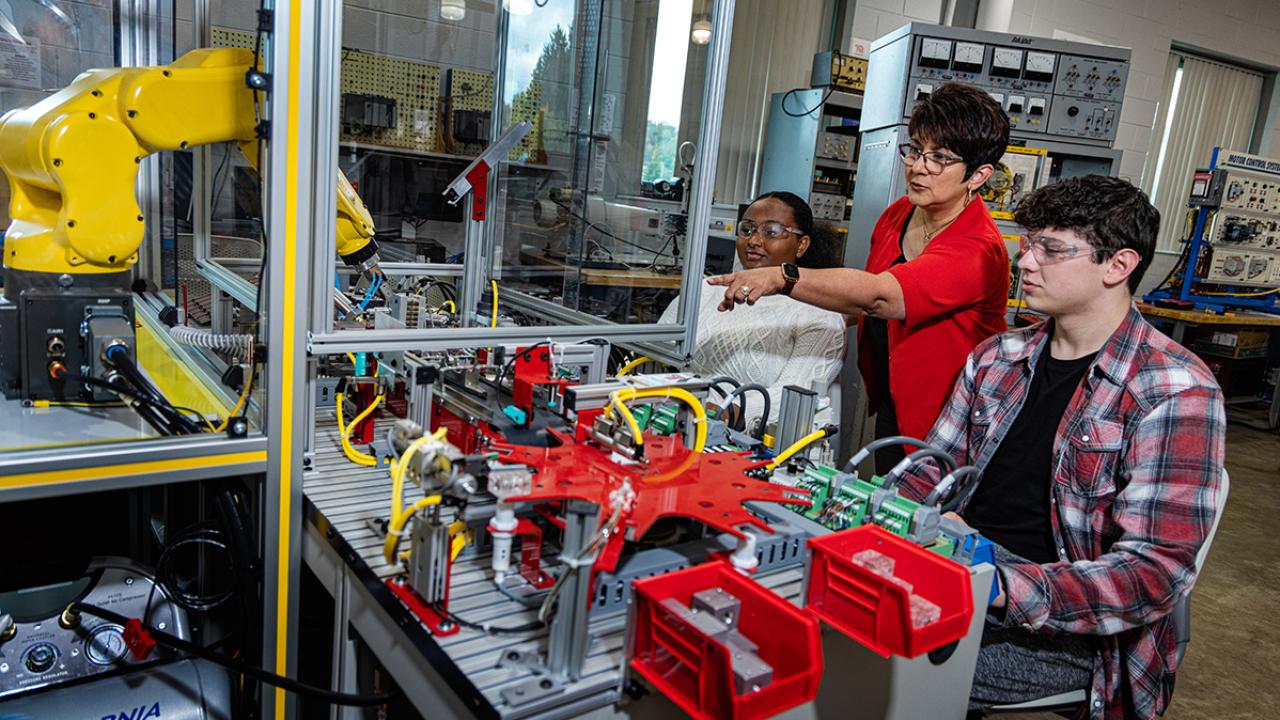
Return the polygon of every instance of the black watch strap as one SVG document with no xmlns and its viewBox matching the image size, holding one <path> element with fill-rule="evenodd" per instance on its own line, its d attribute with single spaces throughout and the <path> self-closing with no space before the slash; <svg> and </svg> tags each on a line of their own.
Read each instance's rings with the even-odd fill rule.
<svg viewBox="0 0 1280 720">
<path fill-rule="evenodd" d="M 792 290 L 799 279 L 799 268 L 795 265 L 791 263 L 782 263 L 781 268 L 783 276 L 784 284 L 780 292 L 784 295 L 790 295 Z"/>
</svg>

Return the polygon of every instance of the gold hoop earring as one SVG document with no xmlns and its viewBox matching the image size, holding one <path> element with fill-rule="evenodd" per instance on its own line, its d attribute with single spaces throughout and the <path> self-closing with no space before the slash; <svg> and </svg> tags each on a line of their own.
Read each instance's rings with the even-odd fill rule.
<svg viewBox="0 0 1280 720">
<path fill-rule="evenodd" d="M 966 203 L 971 202 L 974 195 L 974 191 L 972 187 L 966 186 Z"/>
</svg>

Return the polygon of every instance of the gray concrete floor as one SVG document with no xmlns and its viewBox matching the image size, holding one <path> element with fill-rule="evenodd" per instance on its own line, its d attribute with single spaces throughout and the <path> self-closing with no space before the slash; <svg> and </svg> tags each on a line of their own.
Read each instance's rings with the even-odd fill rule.
<svg viewBox="0 0 1280 720">
<path fill-rule="evenodd" d="M 1233 424 L 1228 427 L 1226 463 L 1231 481 L 1230 493 L 1220 528 L 1194 592 L 1192 606 L 1192 638 L 1182 666 L 1178 672 L 1176 689 L 1165 720 L 1270 719 L 1280 716 L 1280 685 L 1275 678 L 1280 659 L 1280 488 L 1280 435 Z M 993 717 L 1033 720 L 1047 716 L 1018 714 Z"/>
</svg>

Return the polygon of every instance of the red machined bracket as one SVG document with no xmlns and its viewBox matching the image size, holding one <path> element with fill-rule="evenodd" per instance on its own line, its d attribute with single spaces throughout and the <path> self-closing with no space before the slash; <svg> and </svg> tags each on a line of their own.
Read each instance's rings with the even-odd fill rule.
<svg viewBox="0 0 1280 720">
<path fill-rule="evenodd" d="M 562 503 L 540 503 L 533 506 L 533 511 L 559 529 L 563 531 L 566 525 L 565 521 L 555 513 L 562 505 Z"/>
<path fill-rule="evenodd" d="M 142 626 L 140 619 L 133 618 L 128 620 L 123 630 L 123 640 L 136 661 L 145 660 L 157 644 L 147 629 Z"/>
<path fill-rule="evenodd" d="M 439 637 L 452 635 L 459 631 L 459 626 L 454 622 L 423 602 L 415 592 L 409 587 L 405 576 L 401 575 L 386 579 L 386 584 L 393 594 L 401 600 L 412 613 L 430 629 L 433 634 Z"/>
<path fill-rule="evenodd" d="M 522 577 L 537 589 L 545 589 L 554 584 L 554 579 L 542 570 L 541 562 L 542 550 L 542 531 L 540 527 L 526 518 L 519 518 L 513 534 L 521 538 L 521 544 L 519 570 Z"/>
<path fill-rule="evenodd" d="M 601 521 L 608 517 L 615 494 L 626 484 L 636 496 L 618 526 L 617 536 L 639 541 L 658 519 L 669 516 L 686 516 L 717 530 L 740 537 L 742 525 L 751 525 L 771 534 L 769 526 L 745 509 L 744 502 L 757 501 L 784 503 L 795 501 L 788 495 L 809 493 L 755 479 L 746 474 L 765 465 L 766 461 L 753 459 L 746 453 L 691 453 L 679 438 L 645 435 L 646 464 L 624 464 L 616 462 L 609 450 L 553 430 L 548 431 L 557 443 L 549 447 L 533 447 L 493 441 L 492 446 L 506 462 L 522 463 L 536 470 L 529 493 L 507 499 L 516 503 L 580 499 L 600 506 Z M 595 565 L 597 570 L 612 571 L 617 559 L 607 547 Z"/>
<path fill-rule="evenodd" d="M 349 428 L 349 433 L 352 444 L 357 445 L 367 445 L 373 441 L 375 416 L 379 413 L 376 409 L 358 423 Z M 373 383 L 359 383 L 352 394 L 353 401 L 357 408 L 356 415 L 367 407 L 377 398 L 377 386 Z"/>
<path fill-rule="evenodd" d="M 577 416 L 577 423 L 574 429 L 574 440 L 579 443 L 585 443 L 593 441 L 593 432 L 595 420 L 604 412 L 604 408 L 595 408 L 591 409 L 579 410 Z"/>
<path fill-rule="evenodd" d="M 487 163 L 481 160 L 467 173 L 466 178 L 471 186 L 472 204 L 472 221 L 484 221 L 486 217 L 487 203 L 487 179 L 490 167 Z"/>
<path fill-rule="evenodd" d="M 438 430 L 443 427 L 447 432 L 445 439 L 466 454 L 470 454 L 476 452 L 478 445 L 476 427 L 462 418 L 447 409 L 437 400 L 433 405 L 431 412 L 431 422 L 432 430 Z"/>
<path fill-rule="evenodd" d="M 407 387 L 403 379 L 397 378 L 394 385 L 393 390 L 387 397 L 385 404 L 386 409 L 394 416 L 402 419 L 407 417 L 409 403 L 408 398 Z"/>
<path fill-rule="evenodd" d="M 564 388 L 573 385 L 573 381 L 563 378 L 557 378 L 554 374 L 551 359 L 552 348 L 548 347 L 534 347 L 532 348 L 519 348 L 514 357 L 513 392 L 513 402 L 515 406 L 525 410 L 531 418 L 533 411 L 533 396 L 535 388 L 542 386 L 556 386 L 563 396 Z"/>
</svg>

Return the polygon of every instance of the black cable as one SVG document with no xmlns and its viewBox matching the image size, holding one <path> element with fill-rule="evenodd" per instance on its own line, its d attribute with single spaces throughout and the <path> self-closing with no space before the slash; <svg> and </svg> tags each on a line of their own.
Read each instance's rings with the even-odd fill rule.
<svg viewBox="0 0 1280 720">
<path fill-rule="evenodd" d="M 130 384 L 138 395 L 163 408 L 172 407 L 165 397 L 144 377 L 124 345 L 115 345 L 108 348 L 104 354 L 106 361 L 118 374 L 123 379 Z"/>
<path fill-rule="evenodd" d="M 678 235 L 678 233 L 669 234 L 661 247 L 654 253 L 654 258 L 644 269 L 653 269 L 657 266 L 658 261 L 663 255 L 667 248 Z"/>
<path fill-rule="evenodd" d="M 802 113 L 793 113 L 787 109 L 787 100 L 795 94 L 803 90 L 798 88 L 788 91 L 781 100 L 780 107 L 785 114 L 791 117 L 802 117 L 810 115 L 816 110 L 824 106 L 834 91 L 834 86 L 830 86 L 817 105 Z"/>
<path fill-rule="evenodd" d="M 872 456 L 877 451 L 896 444 L 909 445 L 919 448 L 929 447 L 923 440 L 903 435 L 894 435 L 875 439 L 856 453 L 849 459 L 844 468 L 844 472 L 854 472 L 858 464 L 868 457 Z"/>
<path fill-rule="evenodd" d="M 459 626 L 493 635 L 525 634 L 539 631 L 546 628 L 546 624 L 540 621 L 535 621 L 518 626 L 505 627 L 501 626 L 497 627 L 465 620 L 450 611 L 442 604 L 437 603 L 431 607 L 438 613 Z"/>
<path fill-rule="evenodd" d="M 1154 292 L 1166 289 L 1170 280 L 1184 267 L 1189 257 L 1190 245 L 1184 244 L 1183 249 L 1169 272 L 1160 283 L 1155 286 Z M 1172 290 L 1172 287 L 1167 288 Z"/>
<path fill-rule="evenodd" d="M 175 427 L 172 419 L 160 408 L 154 405 L 150 399 L 141 395 L 131 388 L 111 383 L 95 377 L 78 375 L 67 373 L 59 377 L 68 381 L 101 388 L 131 399 L 130 407 L 141 416 L 154 428 L 164 436 L 170 436 L 184 434 L 179 427 Z"/>
<path fill-rule="evenodd" d="M 184 406 L 173 405 L 171 406 L 181 414 L 193 416 L 192 420 L 201 425 L 207 427 L 207 423 L 211 422 L 200 412 L 192 408 Z"/>
<path fill-rule="evenodd" d="M 438 286 L 442 288 L 441 294 L 445 300 L 456 302 L 457 298 L 457 294 L 455 286 L 451 283 L 446 281 L 432 279 L 419 286 L 418 294 L 426 298 L 432 287 Z"/>
<path fill-rule="evenodd" d="M 263 173 L 262 174 L 264 137 L 261 107 L 260 89 L 255 87 L 252 91 L 255 117 L 255 131 L 257 135 L 256 150 L 256 167 L 258 171 L 260 208 L 258 222 L 262 244 L 262 248 L 255 299 L 255 334 L 260 345 L 266 345 L 266 339 L 263 333 L 263 288 L 267 274 L 269 240 L 264 221 L 265 207 L 262 203 Z M 258 24 L 254 42 L 253 71 L 259 71 L 264 31 L 263 15 L 268 12 L 266 1 L 261 0 L 258 9 Z"/>
<path fill-rule="evenodd" d="M 753 390 L 758 392 L 763 399 L 763 409 L 761 426 L 757 438 L 762 437 L 771 411 L 771 399 L 766 388 L 758 383 L 747 383 L 737 387 L 725 397 L 725 406 L 731 405 L 733 398 L 742 397 L 745 392 Z M 745 400 L 741 406 L 742 410 L 738 419 L 738 430 L 745 430 Z"/>
<path fill-rule="evenodd" d="M 280 676 L 244 662 L 228 657 L 160 630 L 147 627 L 146 631 L 158 644 L 215 663 L 240 674 L 248 676 L 270 685 L 295 693 L 313 696 L 333 704 L 357 707 L 372 707 L 386 704 L 395 696 L 390 694 L 360 695 L 340 693 L 302 683 L 287 677 Z M 97 606 L 81 602 L 73 602 L 69 608 L 72 612 L 85 612 L 121 626 L 130 623 L 130 618 Z"/>
<path fill-rule="evenodd" d="M 926 446 L 915 451 L 908 455 L 889 472 L 882 487 L 888 489 L 895 487 L 900 483 L 907 470 L 928 457 L 936 461 L 944 470 L 944 475 L 955 470 L 957 466 L 954 458 L 945 452 L 936 448 Z"/>
<path fill-rule="evenodd" d="M 722 384 L 729 384 L 733 390 L 740 388 L 741 384 L 734 378 L 727 376 L 717 376 L 710 380 L 710 387 L 721 395 L 723 404 L 721 409 L 730 407 L 732 402 L 730 398 L 732 391 L 726 392 L 719 386 Z M 740 417 L 745 417 L 746 409 L 745 395 L 738 394 L 738 404 Z"/>
<path fill-rule="evenodd" d="M 167 416 L 181 430 L 181 434 L 196 434 L 204 431 L 203 427 L 177 411 L 158 389 L 154 387 L 140 371 L 126 347 L 122 345 L 114 345 L 108 348 L 104 354 L 107 363 L 126 381 L 133 386 L 140 396 L 149 399 L 152 405 Z"/>
</svg>

